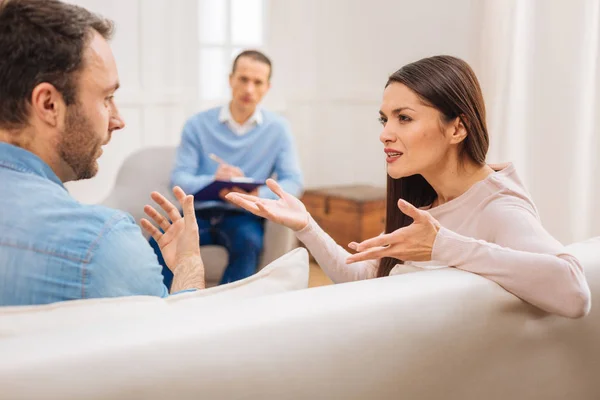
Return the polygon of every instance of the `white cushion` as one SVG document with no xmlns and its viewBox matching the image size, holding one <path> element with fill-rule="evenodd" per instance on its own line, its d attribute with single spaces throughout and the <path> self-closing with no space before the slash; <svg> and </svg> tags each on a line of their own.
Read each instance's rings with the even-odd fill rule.
<svg viewBox="0 0 600 400">
<path fill-rule="evenodd" d="M 128 319 L 155 316 L 160 313 L 169 313 L 193 307 L 195 311 L 204 306 L 218 307 L 220 303 L 240 300 L 260 296 L 307 288 L 309 267 L 307 251 L 301 247 L 288 253 L 271 263 L 254 275 L 245 279 L 227 284 L 193 292 L 180 294 L 163 299 L 149 296 L 137 296 L 114 298 L 75 300 L 37 306 L 0 307 L 0 338 L 45 331 L 68 330 L 82 325 L 97 324 L 105 325 Z"/>
</svg>

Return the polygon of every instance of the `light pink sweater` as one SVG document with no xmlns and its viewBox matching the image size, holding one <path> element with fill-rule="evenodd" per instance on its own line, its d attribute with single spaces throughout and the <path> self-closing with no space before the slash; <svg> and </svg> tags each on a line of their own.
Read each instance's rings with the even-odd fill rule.
<svg viewBox="0 0 600 400">
<path fill-rule="evenodd" d="M 577 259 L 566 252 L 564 247 L 543 228 L 535 206 L 512 164 L 508 165 L 472 186 L 469 190 L 459 197 L 437 207 L 427 210 L 442 226 L 435 240 L 430 262 L 407 262 L 403 265 L 396 265 L 390 274 L 396 274 L 429 269 L 453 267 L 481 275 L 497 283 L 508 291 L 545 311 L 568 317 L 579 317 L 588 313 L 590 308 L 590 293 L 582 267 Z M 328 276 L 336 283 L 375 278 L 379 261 L 371 260 L 348 265 L 344 262 L 350 253 L 338 245 L 310 218 L 309 224 L 295 235 L 304 243 Z"/>
</svg>

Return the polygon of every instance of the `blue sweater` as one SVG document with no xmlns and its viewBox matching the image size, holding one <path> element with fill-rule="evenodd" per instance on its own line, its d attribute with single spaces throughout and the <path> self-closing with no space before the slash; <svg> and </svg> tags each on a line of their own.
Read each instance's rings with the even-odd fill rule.
<svg viewBox="0 0 600 400">
<path fill-rule="evenodd" d="M 229 164 L 239 167 L 246 176 L 259 181 L 274 177 L 285 191 L 295 196 L 301 195 L 303 182 L 293 138 L 288 124 L 284 118 L 268 111 L 262 110 L 263 122 L 245 134 L 240 136 L 231 131 L 227 125 L 219 121 L 220 106 L 197 114 L 189 119 L 185 124 L 171 177 L 171 184 L 180 186 L 186 193 L 194 194 L 213 181 L 218 165 L 215 161 L 209 158 L 209 154 L 213 153 Z M 204 202 L 196 205 L 197 208 L 214 207 L 230 207 L 226 202 Z M 259 197 L 274 199 L 278 197 L 265 186 L 259 188 Z"/>
</svg>

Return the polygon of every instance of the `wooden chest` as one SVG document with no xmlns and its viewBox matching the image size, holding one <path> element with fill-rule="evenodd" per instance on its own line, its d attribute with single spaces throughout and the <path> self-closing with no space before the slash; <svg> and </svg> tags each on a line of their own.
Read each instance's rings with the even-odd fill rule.
<svg viewBox="0 0 600 400">
<path fill-rule="evenodd" d="M 315 189 L 305 191 L 302 200 L 307 209 L 318 224 L 341 246 L 348 250 L 347 246 L 351 241 L 359 242 L 378 235 L 384 231 L 385 223 L 385 201 L 386 192 L 385 188 L 363 185 L 352 185 Z"/>
</svg>

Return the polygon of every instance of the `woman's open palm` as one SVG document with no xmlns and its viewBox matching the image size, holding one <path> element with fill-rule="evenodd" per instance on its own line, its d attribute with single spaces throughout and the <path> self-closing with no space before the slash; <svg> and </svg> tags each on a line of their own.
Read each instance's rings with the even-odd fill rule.
<svg viewBox="0 0 600 400">
<path fill-rule="evenodd" d="M 258 216 L 283 225 L 295 231 L 301 230 L 308 224 L 309 218 L 309 214 L 304 205 L 300 200 L 286 192 L 272 179 L 268 179 L 265 184 L 280 198 L 277 200 L 267 199 L 263 199 L 256 196 L 233 192 L 226 195 L 226 199 L 231 202 Z"/>
</svg>

